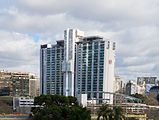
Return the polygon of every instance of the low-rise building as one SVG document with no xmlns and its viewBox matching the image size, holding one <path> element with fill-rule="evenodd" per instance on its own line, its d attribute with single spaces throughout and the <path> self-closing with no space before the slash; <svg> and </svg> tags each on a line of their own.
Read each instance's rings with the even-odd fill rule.
<svg viewBox="0 0 159 120">
<path fill-rule="evenodd" d="M 15 112 L 29 114 L 31 111 L 31 107 L 35 107 L 34 104 L 34 99 L 27 97 L 13 97 L 13 109 Z"/>
</svg>

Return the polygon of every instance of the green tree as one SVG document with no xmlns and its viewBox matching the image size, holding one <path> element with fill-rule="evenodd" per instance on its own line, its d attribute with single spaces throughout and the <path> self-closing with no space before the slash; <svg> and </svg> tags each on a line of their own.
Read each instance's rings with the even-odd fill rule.
<svg viewBox="0 0 159 120">
<path fill-rule="evenodd" d="M 109 105 L 104 105 L 100 107 L 98 112 L 98 116 L 97 120 L 100 120 L 102 117 L 102 120 L 124 120 L 125 118 L 122 108 L 118 106 L 115 106 L 111 109 Z"/>
<path fill-rule="evenodd" d="M 70 111 L 71 113 L 69 115 L 69 120 L 84 120 L 82 119 L 86 120 L 90 120 L 91 119 L 90 115 L 90 111 L 89 111 L 85 108 L 83 108 L 79 106 L 74 106 L 76 107 L 72 107 Z"/>
<path fill-rule="evenodd" d="M 98 117 L 97 120 L 101 120 L 100 119 L 102 116 L 103 120 L 108 120 L 112 119 L 113 115 L 113 113 L 112 109 L 110 109 L 109 105 L 105 104 L 107 105 L 102 105 L 99 109 L 98 113 Z"/>
<path fill-rule="evenodd" d="M 159 93 L 156 97 L 156 98 L 159 103 Z"/>
<path fill-rule="evenodd" d="M 69 96 L 69 97 L 58 95 L 42 95 L 40 96 L 35 98 L 34 101 L 35 104 L 41 106 L 37 108 L 32 108 L 33 115 L 33 119 L 36 120 L 90 120 L 91 118 L 90 113 L 87 109 L 82 107 L 83 106 L 79 106 L 76 98 L 74 97 Z"/>
<path fill-rule="evenodd" d="M 131 96 L 139 99 L 140 100 L 136 101 L 133 102 L 138 102 L 142 101 L 140 102 L 145 103 L 146 102 L 148 98 L 144 95 L 136 93 L 137 94 L 132 94 Z"/>
<path fill-rule="evenodd" d="M 123 109 L 121 108 L 122 107 L 117 106 L 113 107 L 113 113 L 114 111 L 113 116 L 114 114 L 114 120 L 121 120 L 125 119 L 124 112 L 123 114 Z"/>
</svg>

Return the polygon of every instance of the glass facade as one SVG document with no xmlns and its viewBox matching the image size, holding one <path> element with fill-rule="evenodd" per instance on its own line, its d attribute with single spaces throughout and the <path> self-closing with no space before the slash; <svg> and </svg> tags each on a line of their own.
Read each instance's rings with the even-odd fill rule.
<svg viewBox="0 0 159 120">
<path fill-rule="evenodd" d="M 55 45 L 42 45 L 41 48 L 40 64 L 41 86 L 41 94 L 57 94 L 69 96 L 76 96 L 76 97 L 80 94 L 87 94 L 88 99 L 96 99 L 100 103 L 109 100 L 112 104 L 112 96 L 104 95 L 106 93 L 113 93 L 114 70 L 115 54 L 115 43 L 98 36 L 82 37 L 78 37 L 77 31 L 74 31 L 70 29 L 64 30 L 64 40 L 59 42 Z"/>
<path fill-rule="evenodd" d="M 62 62 L 64 58 L 64 41 L 57 41 L 57 43 L 56 45 L 52 45 L 50 48 L 46 47 L 45 48 L 41 48 L 41 56 L 44 56 L 42 57 L 41 58 L 41 75 L 42 87 L 41 85 L 42 91 L 41 89 L 42 94 L 58 94 L 63 95 L 63 81 L 62 66 Z M 44 87 L 45 86 L 47 87 Z"/>
<path fill-rule="evenodd" d="M 78 93 L 87 93 L 88 95 L 88 99 L 91 98 L 101 98 L 102 96 L 102 94 L 98 93 L 103 91 L 103 81 L 104 57 L 104 52 L 105 40 L 96 38 L 92 40 L 84 40 L 80 42 L 77 43 L 76 50 L 77 48 L 76 57 L 76 75 L 77 73 L 76 80 L 77 88 Z"/>
</svg>

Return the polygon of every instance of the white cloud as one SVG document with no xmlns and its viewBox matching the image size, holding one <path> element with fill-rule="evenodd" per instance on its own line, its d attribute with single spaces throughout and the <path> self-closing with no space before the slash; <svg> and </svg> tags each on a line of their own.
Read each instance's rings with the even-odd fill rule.
<svg viewBox="0 0 159 120">
<path fill-rule="evenodd" d="M 82 0 L 78 1 L 72 0 L 63 1 L 57 0 L 15 0 L 14 2 L 11 0 L 6 1 L 8 2 L 0 2 L 0 42 L 4 43 L 5 47 L 3 46 L 0 47 L 0 59 L 6 66 L 5 68 L 15 68 L 23 69 L 25 68 L 32 71 L 40 68 L 36 61 L 39 61 L 39 49 L 41 41 L 37 41 L 33 40 L 33 37 L 29 37 L 28 34 L 38 34 L 40 38 L 45 43 L 49 42 L 54 43 L 56 39 L 63 39 L 63 30 L 67 28 L 78 28 L 84 31 L 86 31 L 86 35 L 98 34 L 117 42 L 117 53 L 116 57 L 117 74 L 132 76 L 148 73 L 153 74 L 158 74 L 159 66 L 158 60 L 159 58 L 158 46 L 159 42 L 158 37 L 159 39 L 159 16 L 158 18 L 159 10 L 159 1 L 157 0 L 99 0 L 98 1 L 92 0 Z M 12 59 L 15 62 L 7 62 Z"/>
<path fill-rule="evenodd" d="M 45 0 L 47 1 L 39 0 L 18 0 L 19 4 L 20 3 L 19 7 L 22 6 L 21 9 L 28 13 L 32 13 L 41 14 L 45 13 L 46 14 L 52 14 L 67 13 L 79 19 L 87 19 L 91 21 L 93 20 L 102 22 L 103 23 L 109 22 L 108 25 L 113 25 L 113 27 L 123 27 L 135 25 L 153 24 L 153 23 L 158 21 L 159 20 L 156 16 L 159 12 L 158 8 L 159 2 L 156 0 L 151 1 L 147 0 L 139 0 L 141 1 L 135 0 L 117 0 L 119 1 L 113 0 L 101 0 L 97 1 L 93 0 L 89 0 L 85 1 L 86 0 L 76 1 L 72 0 L 62 1 L 62 2 L 58 0 Z M 157 18 L 158 19 L 155 19 L 153 18 Z"/>
<path fill-rule="evenodd" d="M 0 43 L 1 41 L 0 48 L 0 69 L 3 70 L 12 70 L 17 71 L 32 72 L 37 74 L 39 71 L 39 51 L 40 45 L 48 41 L 39 40 L 39 42 L 35 42 L 32 38 L 27 35 L 13 32 L 2 31 L 1 29 L 0 34 Z"/>
</svg>

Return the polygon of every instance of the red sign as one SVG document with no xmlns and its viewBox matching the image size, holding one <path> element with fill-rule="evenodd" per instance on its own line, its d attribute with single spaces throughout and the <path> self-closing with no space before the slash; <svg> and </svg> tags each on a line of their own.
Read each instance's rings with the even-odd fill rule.
<svg viewBox="0 0 159 120">
<path fill-rule="evenodd" d="M 112 64 L 112 60 L 109 60 L 109 64 Z"/>
</svg>

